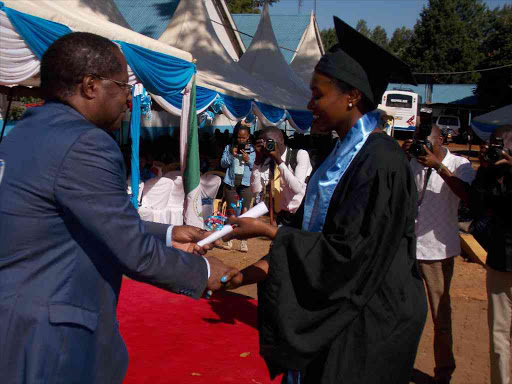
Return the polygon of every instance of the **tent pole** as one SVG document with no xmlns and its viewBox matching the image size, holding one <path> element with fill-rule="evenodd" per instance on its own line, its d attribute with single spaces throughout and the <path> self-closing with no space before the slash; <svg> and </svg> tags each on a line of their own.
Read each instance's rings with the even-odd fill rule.
<svg viewBox="0 0 512 384">
<path fill-rule="evenodd" d="M 9 100 L 6 112 L 4 116 L 4 120 L 2 129 L 0 137 L 0 143 L 1 143 L 3 139 L 6 126 L 8 119 L 8 115 L 10 111 L 12 100 L 12 87 L 9 88 L 8 98 Z"/>
</svg>

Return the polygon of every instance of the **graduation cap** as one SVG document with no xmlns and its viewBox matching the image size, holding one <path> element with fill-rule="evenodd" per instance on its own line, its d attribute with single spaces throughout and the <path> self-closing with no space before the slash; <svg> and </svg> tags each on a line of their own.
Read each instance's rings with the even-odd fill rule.
<svg viewBox="0 0 512 384">
<path fill-rule="evenodd" d="M 396 82 L 417 85 L 416 81 L 410 70 L 409 66 L 395 56 L 354 29 L 334 15 L 334 24 L 339 43 L 321 58 L 315 70 L 342 81 L 360 90 L 373 104 L 378 104 L 390 81 Z"/>
</svg>

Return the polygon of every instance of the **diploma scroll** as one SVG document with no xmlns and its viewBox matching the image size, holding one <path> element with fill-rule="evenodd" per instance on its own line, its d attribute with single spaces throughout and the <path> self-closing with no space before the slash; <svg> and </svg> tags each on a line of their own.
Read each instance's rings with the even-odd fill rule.
<svg viewBox="0 0 512 384">
<path fill-rule="evenodd" d="M 229 234 L 233 230 L 232 226 L 228 224 L 224 226 L 221 230 L 214 232 L 206 238 L 202 240 L 197 243 L 201 247 L 207 244 L 213 243 L 215 241 Z M 257 218 L 267 213 L 268 209 L 264 202 L 261 202 L 249 210 L 245 213 L 239 216 L 241 218 L 247 217 L 252 218 Z"/>
</svg>

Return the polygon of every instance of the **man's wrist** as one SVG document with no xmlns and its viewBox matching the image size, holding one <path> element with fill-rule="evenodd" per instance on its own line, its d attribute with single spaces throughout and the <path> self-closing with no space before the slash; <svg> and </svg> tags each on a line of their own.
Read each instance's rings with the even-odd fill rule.
<svg viewBox="0 0 512 384">
<path fill-rule="evenodd" d="M 436 172 L 439 174 L 441 174 L 446 167 L 444 164 L 440 163 L 437 167 L 435 167 Z"/>
<path fill-rule="evenodd" d="M 172 247 L 172 233 L 174 226 L 175 225 L 169 225 L 169 226 L 166 233 L 166 246 L 168 247 Z"/>
</svg>

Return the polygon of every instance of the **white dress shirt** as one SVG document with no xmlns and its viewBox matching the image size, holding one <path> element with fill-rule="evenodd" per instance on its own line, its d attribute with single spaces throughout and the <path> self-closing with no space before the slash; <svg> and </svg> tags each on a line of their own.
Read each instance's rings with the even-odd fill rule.
<svg viewBox="0 0 512 384">
<path fill-rule="evenodd" d="M 417 260 L 441 260 L 460 255 L 460 243 L 458 223 L 458 215 L 459 199 L 437 172 L 433 170 L 428 181 L 422 202 L 418 210 L 418 215 L 416 221 L 417 249 Z M 446 154 L 442 162 L 455 176 L 465 182 L 470 183 L 474 180 L 476 173 L 469 161 L 465 158 L 451 154 L 446 147 Z M 427 169 L 413 158 L 410 163 L 418 191 L 418 196 L 422 196 Z"/>
<path fill-rule="evenodd" d="M 281 191 L 281 209 L 288 211 L 291 213 L 295 213 L 299 207 L 304 197 L 307 185 L 305 181 L 306 177 L 311 174 L 312 168 L 308 152 L 304 150 L 298 150 L 297 157 L 297 164 L 294 171 L 289 164 L 288 167 L 285 163 L 287 152 L 291 149 L 287 148 L 281 157 L 283 162 L 279 165 L 279 169 L 281 177 L 280 187 Z M 271 158 L 268 158 L 263 164 L 254 166 L 251 176 L 251 189 L 253 193 L 260 193 L 269 181 L 269 167 L 271 163 Z"/>
</svg>

